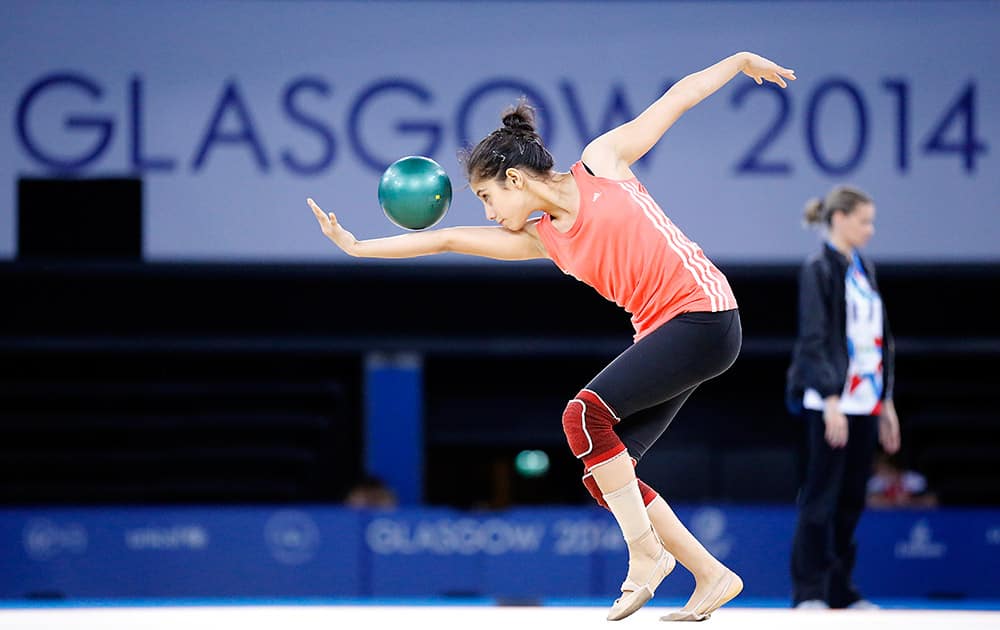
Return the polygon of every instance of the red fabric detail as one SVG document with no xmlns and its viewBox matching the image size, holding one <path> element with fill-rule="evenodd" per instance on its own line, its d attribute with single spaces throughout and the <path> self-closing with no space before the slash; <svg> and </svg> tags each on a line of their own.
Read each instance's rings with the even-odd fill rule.
<svg viewBox="0 0 1000 630">
<path fill-rule="evenodd" d="M 562 419 L 564 432 L 571 450 L 575 456 L 583 461 L 587 469 L 605 462 L 626 450 L 624 445 L 612 428 L 618 421 L 611 409 L 595 394 L 584 389 L 565 408 Z"/>
<path fill-rule="evenodd" d="M 598 486 L 592 475 L 587 474 L 582 479 L 584 485 L 591 495 L 600 506 L 609 509 L 609 507 L 603 497 L 603 493 Z"/>
<path fill-rule="evenodd" d="M 590 494 L 600 506 L 608 509 L 608 506 L 603 497 L 603 493 L 598 486 L 596 481 L 590 473 L 581 478 L 584 485 Z M 642 498 L 644 506 L 648 507 L 659 495 L 654 489 L 637 477 L 637 482 Z"/>
<path fill-rule="evenodd" d="M 641 493 L 643 502 L 646 507 L 648 507 L 652 501 L 656 499 L 659 495 L 655 490 L 640 479 L 637 478 L 638 485 Z"/>
<path fill-rule="evenodd" d="M 851 375 L 851 381 L 849 387 L 849 392 L 853 393 L 855 390 L 861 383 L 863 379 L 858 375 Z"/>
</svg>

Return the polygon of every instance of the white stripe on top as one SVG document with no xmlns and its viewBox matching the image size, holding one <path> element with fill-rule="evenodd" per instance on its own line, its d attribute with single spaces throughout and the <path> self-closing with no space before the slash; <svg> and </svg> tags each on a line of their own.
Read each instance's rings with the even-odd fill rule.
<svg viewBox="0 0 1000 630">
<path fill-rule="evenodd" d="M 729 302 L 721 281 L 702 252 L 690 241 L 678 229 L 665 215 L 649 194 L 641 191 L 636 182 L 621 182 L 620 185 L 643 210 L 644 214 L 664 237 L 668 245 L 678 257 L 683 265 L 691 274 L 695 281 L 705 294 L 709 297 L 712 311 L 728 310 L 734 307 Z"/>
</svg>

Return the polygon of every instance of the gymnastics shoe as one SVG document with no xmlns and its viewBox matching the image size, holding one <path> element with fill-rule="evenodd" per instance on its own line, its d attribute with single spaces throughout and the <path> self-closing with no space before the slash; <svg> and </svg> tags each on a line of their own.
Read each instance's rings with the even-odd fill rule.
<svg viewBox="0 0 1000 630">
<path fill-rule="evenodd" d="M 727 569 L 721 577 L 716 581 L 702 600 L 690 609 L 683 609 L 666 615 L 660 618 L 661 621 L 704 621 L 710 618 L 711 614 L 720 607 L 737 596 L 743 590 L 743 583 L 740 577 L 735 573 Z"/>
<path fill-rule="evenodd" d="M 674 569 L 677 560 L 663 546 L 663 544 L 651 526 L 648 531 L 632 541 L 627 541 L 629 553 L 629 570 L 626 578 L 621 587 L 622 595 L 613 603 L 606 620 L 613 621 L 624 619 L 639 609 L 653 597 L 655 590 L 666 576 Z M 650 546 L 649 536 L 654 538 L 658 552 L 654 556 L 644 549 Z"/>
</svg>

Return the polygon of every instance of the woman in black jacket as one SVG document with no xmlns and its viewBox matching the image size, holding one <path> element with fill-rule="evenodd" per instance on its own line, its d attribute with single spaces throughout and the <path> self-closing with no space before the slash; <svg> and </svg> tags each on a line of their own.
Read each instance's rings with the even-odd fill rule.
<svg viewBox="0 0 1000 630">
<path fill-rule="evenodd" d="M 865 504 L 866 483 L 870 475 L 877 442 L 890 454 L 900 447 L 899 425 L 892 399 L 893 373 L 893 342 L 871 262 L 858 253 L 874 233 L 875 205 L 863 191 L 838 185 L 823 200 L 814 199 L 806 204 L 805 223 L 822 227 L 826 237 L 822 249 L 804 263 L 799 278 L 798 333 L 787 381 L 788 408 L 806 422 L 808 456 L 804 482 L 798 497 L 799 514 L 792 550 L 793 605 L 798 608 L 875 608 L 874 604 L 863 598 L 851 581 L 856 551 L 854 533 Z"/>
</svg>

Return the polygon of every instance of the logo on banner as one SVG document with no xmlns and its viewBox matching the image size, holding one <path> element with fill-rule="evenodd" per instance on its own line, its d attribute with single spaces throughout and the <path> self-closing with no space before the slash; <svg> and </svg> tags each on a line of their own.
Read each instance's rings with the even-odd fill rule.
<svg viewBox="0 0 1000 630">
<path fill-rule="evenodd" d="M 473 555 L 480 553 L 491 555 L 501 555 L 511 553 L 535 552 L 540 548 L 546 527 L 540 524 L 511 522 L 500 519 L 487 519 L 483 521 L 467 518 L 412 522 L 387 518 L 373 519 L 367 528 L 365 535 L 368 546 L 374 553 L 382 555 L 406 554 Z"/>
<path fill-rule="evenodd" d="M 947 551 L 947 545 L 934 541 L 931 529 L 926 520 L 922 519 L 914 524 L 907 540 L 898 541 L 895 546 L 895 557 L 902 559 L 936 559 L 944 557 Z"/>
<path fill-rule="evenodd" d="M 320 538 L 319 529 L 314 520 L 305 512 L 290 510 L 278 511 L 269 518 L 265 525 L 264 534 L 266 543 L 273 557 L 279 562 L 290 565 L 297 565 L 305 563 L 313 559 L 320 544 Z"/>
<path fill-rule="evenodd" d="M 206 529 L 199 525 L 180 525 L 171 527 L 148 527 L 126 530 L 125 535 L 125 544 L 127 548 L 134 551 L 153 550 L 201 550 L 207 547 L 209 542 L 209 535 Z"/>
<path fill-rule="evenodd" d="M 985 535 L 987 544 L 992 545 L 1000 545 L 1000 526 L 988 528 Z"/>
<path fill-rule="evenodd" d="M 82 525 L 75 523 L 60 525 L 54 523 L 46 519 L 33 519 L 25 525 L 22 536 L 24 548 L 28 556 L 34 560 L 41 561 L 48 560 L 64 552 L 70 554 L 82 554 L 86 551 L 88 544 L 88 536 L 86 530 Z"/>
<path fill-rule="evenodd" d="M 733 545 L 732 538 L 726 535 L 727 521 L 724 513 L 716 508 L 703 508 L 696 511 L 692 518 L 692 530 L 695 535 L 713 555 L 721 559 L 726 558 L 731 552 Z"/>
</svg>

